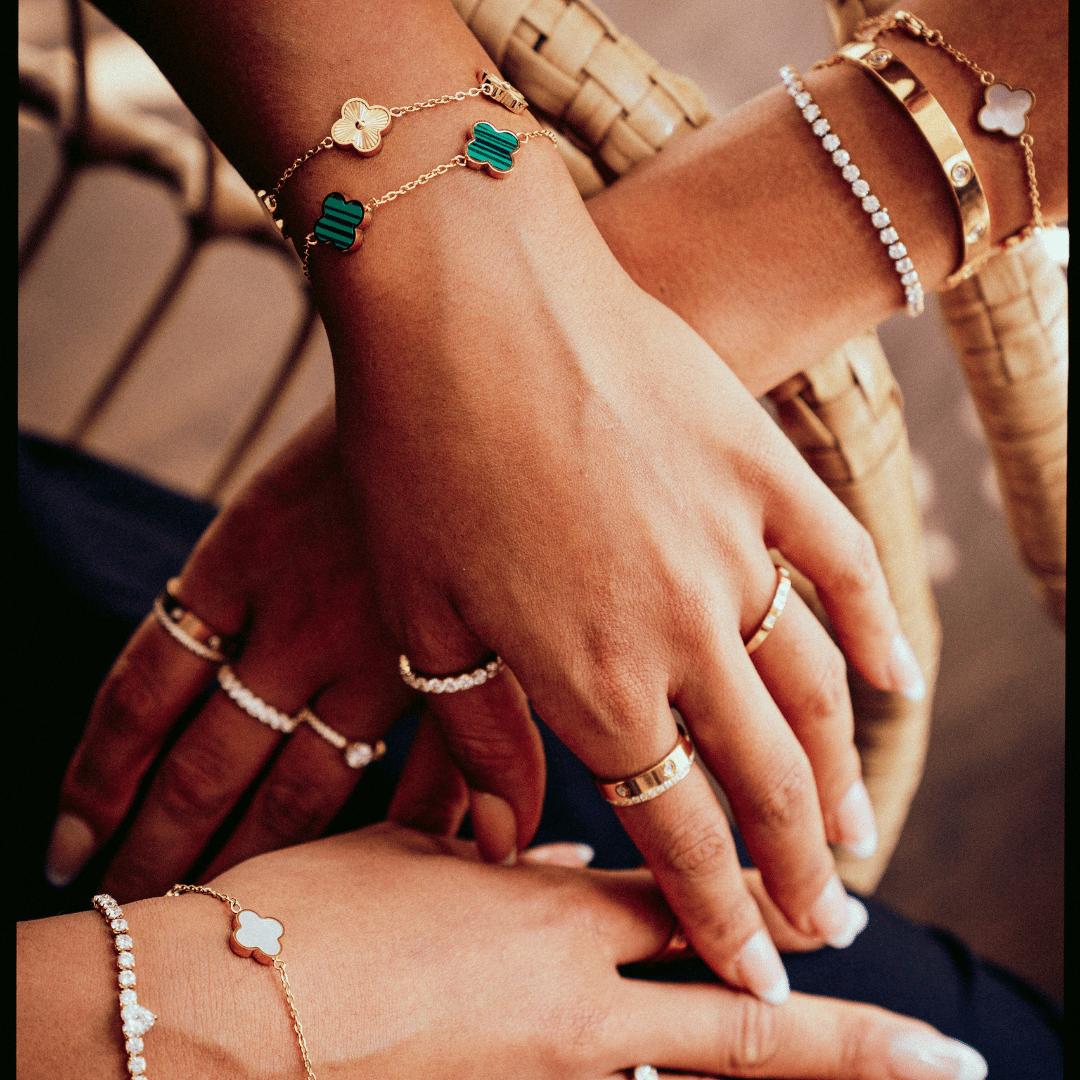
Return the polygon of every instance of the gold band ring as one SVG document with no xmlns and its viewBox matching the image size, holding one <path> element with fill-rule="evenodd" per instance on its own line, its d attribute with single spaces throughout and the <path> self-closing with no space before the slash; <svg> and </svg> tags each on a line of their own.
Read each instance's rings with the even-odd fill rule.
<svg viewBox="0 0 1080 1080">
<path fill-rule="evenodd" d="M 203 659 L 216 663 L 226 661 L 231 643 L 178 601 L 176 594 L 179 582 L 177 577 L 169 580 L 166 586 L 153 602 L 153 613 L 163 628 L 184 648 Z"/>
<path fill-rule="evenodd" d="M 632 806 L 658 797 L 688 775 L 695 758 L 695 750 L 687 734 L 680 730 L 678 742 L 671 752 L 650 768 L 628 778 L 616 780 L 606 780 L 593 776 L 593 780 L 605 801 L 615 806 Z"/>
<path fill-rule="evenodd" d="M 305 706 L 296 714 L 296 720 L 301 723 L 305 723 L 330 745 L 343 752 L 344 760 L 351 769 L 359 770 L 386 754 L 386 745 L 383 740 L 378 740 L 374 745 L 359 741 L 351 742 L 342 734 L 319 718 L 309 707 Z"/>
<path fill-rule="evenodd" d="M 745 647 L 748 654 L 753 653 L 765 640 L 775 625 L 787 602 L 791 587 L 790 573 L 785 567 L 777 566 L 778 582 L 769 611 L 757 630 L 746 643 Z"/>
<path fill-rule="evenodd" d="M 399 658 L 399 672 L 404 682 L 411 687 L 425 693 L 453 693 L 479 686 L 498 675 L 505 668 L 505 663 L 499 655 L 486 664 L 468 672 L 456 676 L 436 677 L 422 675 L 413 671 L 406 655 L 401 654 Z"/>
<path fill-rule="evenodd" d="M 222 689 L 236 705 L 253 718 L 277 731 L 288 734 L 294 731 L 299 721 L 269 705 L 244 685 L 236 676 L 230 665 L 224 663 L 216 676 Z"/>
</svg>

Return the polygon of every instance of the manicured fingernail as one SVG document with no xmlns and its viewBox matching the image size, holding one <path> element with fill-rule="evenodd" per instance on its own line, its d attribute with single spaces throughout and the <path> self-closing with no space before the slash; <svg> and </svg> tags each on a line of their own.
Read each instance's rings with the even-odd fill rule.
<svg viewBox="0 0 1080 1080">
<path fill-rule="evenodd" d="M 89 860 L 93 853 L 95 841 L 92 830 L 82 818 L 70 813 L 62 812 L 57 817 L 48 849 L 45 864 L 45 876 L 54 887 L 65 887 L 75 879 Z"/>
<path fill-rule="evenodd" d="M 836 949 L 846 948 L 852 944 L 855 939 L 867 926 L 869 917 L 868 912 L 864 904 L 856 898 L 849 896 L 847 900 L 847 918 L 844 930 L 828 941 L 829 945 Z"/>
<path fill-rule="evenodd" d="M 517 830 L 514 812 L 510 804 L 498 796 L 487 792 L 471 791 L 470 796 L 470 813 L 474 835 L 483 858 L 488 862 L 506 866 L 513 866 L 517 859 Z"/>
<path fill-rule="evenodd" d="M 837 875 L 833 873 L 810 910 L 810 918 L 815 931 L 830 944 L 844 939 L 851 920 L 847 894 Z"/>
<path fill-rule="evenodd" d="M 894 1036 L 889 1047 L 889 1062 L 893 1075 L 899 1080 L 984 1080 L 989 1070 L 983 1056 L 966 1044 L 945 1037 L 935 1032 L 919 1031 L 907 1031 Z"/>
<path fill-rule="evenodd" d="M 524 862 L 580 868 L 589 865 L 595 856 L 595 851 L 590 845 L 581 843 L 557 842 L 531 848 L 521 854 L 520 860 Z"/>
<path fill-rule="evenodd" d="M 921 701 L 926 695 L 926 685 L 924 677 L 913 650 L 904 635 L 898 632 L 893 639 L 890 657 L 890 671 L 898 691 L 911 701 Z"/>
<path fill-rule="evenodd" d="M 765 930 L 759 930 L 744 944 L 736 959 L 746 988 L 762 1000 L 775 1005 L 783 1004 L 788 998 L 790 993 L 789 982 L 778 952 Z"/>
<path fill-rule="evenodd" d="M 847 851 L 859 858 L 868 858 L 874 854 L 878 846 L 878 835 L 874 810 L 866 786 L 860 778 L 854 782 L 839 805 L 836 812 L 837 825 L 840 832 L 840 842 Z"/>
</svg>

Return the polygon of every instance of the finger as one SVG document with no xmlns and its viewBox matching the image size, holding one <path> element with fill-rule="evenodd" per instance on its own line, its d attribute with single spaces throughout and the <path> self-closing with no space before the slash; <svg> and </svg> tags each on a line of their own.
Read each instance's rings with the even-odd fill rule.
<svg viewBox="0 0 1080 1080">
<path fill-rule="evenodd" d="M 388 811 L 388 820 L 421 831 L 443 836 L 456 836 L 469 806 L 469 789 L 457 765 L 447 750 L 438 722 L 430 711 L 424 711 Z"/>
<path fill-rule="evenodd" d="M 865 858 L 876 848 L 877 830 L 868 796 L 861 802 L 858 796 L 864 793 L 859 755 L 853 743 L 854 726 L 845 658 L 820 623 L 793 589 L 773 630 L 751 656 L 762 681 L 805 752 L 811 766 L 829 842 L 842 845 Z"/>
<path fill-rule="evenodd" d="M 808 758 L 762 683 L 740 642 L 727 655 L 707 654 L 700 659 L 694 681 L 681 692 L 677 703 L 694 734 L 698 751 L 725 790 L 749 852 L 762 875 L 769 892 L 789 922 L 801 932 L 839 946 L 849 944 L 862 913 L 849 900 L 835 872 L 833 857 L 827 846 L 815 782 Z"/>
<path fill-rule="evenodd" d="M 924 698 L 927 685 L 911 646 L 903 634 L 871 536 L 815 476 L 812 483 L 798 487 L 798 498 L 779 499 L 770 506 L 766 540 L 769 546 L 775 546 L 814 583 L 846 655 L 865 678 L 880 689 L 902 693 L 913 702 Z"/>
<path fill-rule="evenodd" d="M 350 756 L 356 763 L 364 759 L 347 750 L 352 743 L 374 748 L 412 697 L 410 689 L 394 676 L 375 686 L 370 679 L 352 679 L 335 683 L 317 695 L 309 707 L 316 718 L 347 739 L 347 747 L 336 747 L 307 723 L 302 723 L 284 745 L 266 777 L 261 781 L 241 822 L 204 875 L 207 880 L 249 857 L 316 838 L 321 835 L 354 789 L 365 767 L 350 765 Z"/>
<path fill-rule="evenodd" d="M 76 877 L 93 853 L 108 840 L 130 810 L 142 780 L 157 754 L 167 733 L 196 697 L 212 682 L 217 666 L 185 649 L 165 631 L 152 613 L 145 618 L 112 667 L 95 698 L 85 732 L 67 768 L 60 793 L 58 818 L 47 856 L 46 873 L 53 885 L 64 886 Z M 236 632 L 243 621 L 239 614 L 234 625 L 215 624 L 225 632 Z"/>
<path fill-rule="evenodd" d="M 649 1061 L 660 1067 L 740 1077 L 805 1078 L 816 1080 L 957 1080 L 983 1080 L 987 1064 L 973 1048 L 943 1036 L 930 1026 L 870 1005 L 793 993 L 785 1004 L 775 1007 L 721 986 L 661 984 L 625 979 L 621 984 L 612 1036 L 612 1049 L 628 1062 Z"/>
<path fill-rule="evenodd" d="M 134 824 L 108 871 L 103 884 L 115 896 L 151 896 L 179 880 L 195 861 L 235 804 L 254 781 L 285 736 L 247 714 L 220 689 L 214 693 L 159 766 Z M 244 686 L 281 713 L 293 716 L 319 685 L 312 671 L 292 670 L 280 661 L 280 652 L 251 643 L 233 669 Z"/>
<path fill-rule="evenodd" d="M 545 761 L 541 737 L 531 717 L 526 696 L 510 671 L 505 668 L 499 675 L 481 685 L 455 694 L 429 694 L 428 706 L 438 718 L 446 746 L 473 793 L 480 793 L 487 798 L 470 797 L 474 835 L 486 860 L 498 863 L 511 862 L 533 837 L 542 812 L 545 777 Z"/>
</svg>

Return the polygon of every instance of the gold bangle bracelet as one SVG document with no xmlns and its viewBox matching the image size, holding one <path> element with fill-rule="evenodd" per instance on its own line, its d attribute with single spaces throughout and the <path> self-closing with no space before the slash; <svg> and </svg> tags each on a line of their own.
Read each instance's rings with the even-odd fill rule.
<svg viewBox="0 0 1080 1080">
<path fill-rule="evenodd" d="M 945 279 L 945 287 L 951 288 L 972 275 L 996 250 L 991 241 L 990 218 L 986 196 L 969 152 L 944 109 L 909 68 L 888 49 L 871 40 L 846 43 L 834 57 L 815 68 L 845 60 L 872 75 L 909 113 L 940 164 L 958 214 L 961 230 L 961 256 L 956 269 Z"/>
</svg>

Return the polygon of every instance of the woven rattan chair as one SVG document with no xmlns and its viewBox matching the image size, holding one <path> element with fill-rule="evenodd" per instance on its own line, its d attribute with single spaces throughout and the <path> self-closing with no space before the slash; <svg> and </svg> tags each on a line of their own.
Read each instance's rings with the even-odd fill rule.
<svg viewBox="0 0 1080 1080">
<path fill-rule="evenodd" d="M 303 313 L 280 355 L 266 358 L 268 377 L 198 494 L 214 500 L 251 469 L 270 430 L 283 437 L 280 415 L 320 327 L 297 261 L 243 183 L 201 135 L 94 108 L 88 85 L 82 13 L 77 0 L 69 0 L 71 49 L 20 52 L 20 105 L 57 130 L 64 153 L 55 185 L 20 242 L 20 278 L 32 267 L 82 169 L 99 162 L 117 162 L 158 180 L 171 190 L 187 236 L 183 250 L 95 386 L 86 395 L 63 437 L 75 446 L 92 446 L 92 433 L 112 407 L 207 246 L 221 237 L 239 237 L 278 256 L 293 275 Z M 921 704 L 873 689 L 853 674 L 850 679 L 863 772 L 878 814 L 881 842 L 877 856 L 862 863 L 837 854 L 842 875 L 851 886 L 872 892 L 889 861 L 923 770 L 941 634 L 926 567 L 901 395 L 873 329 L 825 357 L 808 357 L 804 371 L 769 393 L 781 425 L 818 474 L 871 532 L 902 621 L 932 689 Z M 1036 242 L 999 256 L 941 300 L 994 455 L 1011 529 L 1021 556 L 1052 614 L 1064 619 L 1067 293 L 1063 274 Z M 665 70 L 586 0 L 453 0 L 454 5 L 508 79 L 520 88 L 538 113 L 564 135 L 559 146 L 579 190 L 588 197 L 645 158 L 712 118 L 699 91 L 687 80 Z M 829 6 L 838 41 L 846 40 L 858 20 L 885 7 L 879 0 L 846 0 Z M 797 587 L 821 618 L 825 617 L 809 583 L 795 573 Z"/>
</svg>

